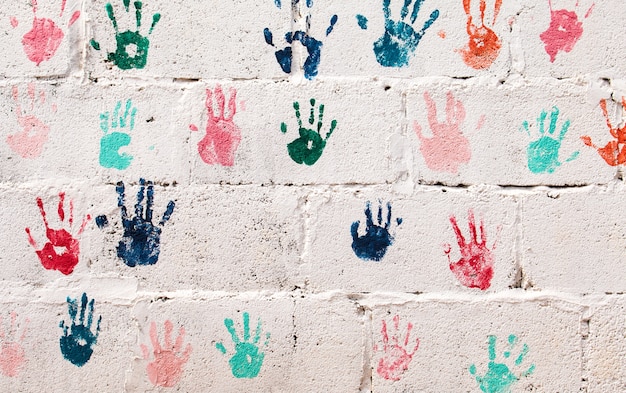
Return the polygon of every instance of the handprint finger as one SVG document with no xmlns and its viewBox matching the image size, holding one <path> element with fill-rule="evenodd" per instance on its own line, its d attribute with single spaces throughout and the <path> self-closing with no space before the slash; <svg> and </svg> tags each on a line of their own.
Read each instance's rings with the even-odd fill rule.
<svg viewBox="0 0 626 393">
<path fill-rule="evenodd" d="M 113 5 L 112 7 L 111 3 L 107 3 L 105 6 L 106 11 L 109 18 L 110 19 L 116 33 L 118 33 L 119 32 L 117 23 L 116 18 L 114 14 Z"/>
<path fill-rule="evenodd" d="M 384 17 L 386 20 L 390 19 L 391 14 L 390 9 L 390 0 L 383 0 L 383 11 Z"/>
<path fill-rule="evenodd" d="M 481 239 L 481 244 L 486 244 L 487 239 L 485 238 L 487 237 L 484 225 L 484 221 L 482 217 L 481 216 L 479 226 L 480 224 Z M 494 246 L 495 248 L 495 243 Z"/>
<path fill-rule="evenodd" d="M 328 27 L 326 30 L 326 36 L 327 36 L 332 32 L 334 27 L 338 20 L 338 16 L 337 15 L 333 15 L 330 20 L 330 22 Z"/>
<path fill-rule="evenodd" d="M 438 19 L 439 15 L 439 10 L 437 9 L 433 11 L 432 11 L 429 18 L 424 24 L 421 30 L 416 33 L 416 36 L 421 38 L 425 33 L 428 28 Z"/>
<path fill-rule="evenodd" d="M 94 308 L 94 299 L 92 299 L 89 303 L 89 307 L 87 317 L 87 325 L 86 325 L 88 329 L 91 329 L 92 324 L 93 320 Z"/>
<path fill-rule="evenodd" d="M 615 130 L 612 125 L 610 118 L 608 114 L 606 103 L 606 99 L 601 99 L 600 102 L 600 106 L 606 121 L 606 123 L 611 133 L 614 138 L 618 138 L 618 136 L 615 131 Z"/>
<path fill-rule="evenodd" d="M 250 338 L 250 337 L 249 314 L 245 311 L 243 314 L 243 340 L 244 342 L 248 342 Z"/>
<path fill-rule="evenodd" d="M 159 341 L 156 323 L 155 321 L 151 322 L 149 332 L 150 338 L 153 348 L 154 353 L 160 353 L 162 350 L 162 348 Z"/>
<path fill-rule="evenodd" d="M 311 98 L 310 101 L 311 109 L 310 107 L 309 121 L 308 119 L 309 124 L 313 125 L 314 124 L 315 116 L 315 106 L 316 100 L 313 98 Z M 323 111 L 323 108 L 322 109 Z"/>
<path fill-rule="evenodd" d="M 495 24 L 500 11 L 501 5 L 502 7 L 502 0 L 497 0 L 495 1 L 494 10 L 494 16 L 492 21 L 492 25 Z"/>
<path fill-rule="evenodd" d="M 229 332 L 234 343 L 237 344 L 241 342 L 239 338 L 236 333 L 236 331 L 234 327 L 234 322 L 232 319 L 228 318 L 224 320 L 224 323 L 228 331 Z"/>
<path fill-rule="evenodd" d="M 142 204 L 145 197 L 145 179 L 141 178 L 140 179 L 140 188 L 137 194 L 137 202 L 135 205 L 135 215 L 138 219 L 139 218 L 143 217 L 143 206 Z"/>
<path fill-rule="evenodd" d="M 437 124 L 438 124 L 437 115 L 437 110 L 436 105 L 434 101 L 428 92 L 424 92 L 424 100 L 426 104 L 427 110 L 427 119 L 434 133 L 437 128 L 433 126 Z"/>
<path fill-rule="evenodd" d="M 61 221 L 64 221 L 65 217 L 64 206 L 65 193 L 64 192 L 60 192 L 62 193 L 59 193 L 58 214 L 58 215 Z"/>
<path fill-rule="evenodd" d="M 145 214 L 145 218 L 147 222 L 152 222 L 153 211 L 154 193 L 153 184 L 150 180 L 148 183 L 147 192 L 146 210 Z"/>
<path fill-rule="evenodd" d="M 85 292 L 84 294 L 83 292 L 81 299 L 81 306 L 79 318 L 79 322 L 82 326 L 84 323 L 85 312 L 89 302 L 88 303 L 88 299 Z M 90 307 L 90 311 L 93 307 L 93 298 Z"/>
<path fill-rule="evenodd" d="M 302 123 L 300 109 L 300 105 L 297 101 L 293 103 L 293 108 L 294 108 L 297 119 L 298 124 L 301 129 L 302 127 Z"/>
<path fill-rule="evenodd" d="M 404 343 L 405 348 L 407 346 L 408 346 L 410 338 L 410 336 L 413 326 L 411 322 L 408 322 L 407 327 Z"/>
<path fill-rule="evenodd" d="M 227 121 L 231 121 L 236 113 L 236 97 L 237 91 L 232 87 L 230 88 L 229 89 L 229 96 L 228 107 L 229 115 L 228 118 L 224 112 L 223 116 L 224 120 Z"/>
<path fill-rule="evenodd" d="M 360 223 L 360 221 L 356 221 L 352 223 L 351 228 L 351 233 L 353 240 L 353 241 L 358 239 L 358 230 Z"/>
<path fill-rule="evenodd" d="M 398 347 L 399 341 L 399 330 L 400 332 L 399 325 L 399 315 L 395 315 L 393 318 L 394 330 L 392 337 L 392 341 L 395 347 Z"/>
<path fill-rule="evenodd" d="M 489 342 L 488 350 L 489 358 L 490 361 L 494 361 L 496 358 L 496 336 L 492 335 L 491 334 L 488 338 Z"/>
<path fill-rule="evenodd" d="M 262 329 L 262 324 L 261 319 L 259 316 L 257 320 L 257 325 L 255 331 L 255 335 L 253 341 L 254 344 L 257 344 L 260 340 Z"/>
<path fill-rule="evenodd" d="M 571 122 L 568 118 L 563 124 L 561 130 L 559 134 L 559 140 L 563 140 L 565 136 L 565 135 L 568 131 L 571 124 Z"/>
<path fill-rule="evenodd" d="M 45 212 L 42 199 L 39 197 L 37 197 L 36 201 L 46 229 L 46 232 L 49 228 L 48 221 L 47 222 L 46 212 Z"/>
<path fill-rule="evenodd" d="M 527 344 L 524 344 L 522 350 L 518 356 L 515 361 L 515 365 L 519 366 L 523 361 L 529 350 L 529 348 Z"/>
<path fill-rule="evenodd" d="M 400 15 L 402 20 L 404 20 L 408 14 L 408 8 L 412 1 L 413 0 L 404 0 L 404 2 L 403 6 L 401 10 L 401 14 Z M 418 0 L 417 0 L 416 3 L 420 1 Z"/>
<path fill-rule="evenodd" d="M 163 225 L 170 219 L 175 207 L 175 205 L 174 201 L 169 201 L 169 202 L 163 215 L 161 221 L 160 219 L 159 225 Z"/>
<path fill-rule="evenodd" d="M 371 205 L 369 201 L 367 201 L 366 204 L 365 214 L 366 216 L 366 227 L 369 228 L 374 226 L 373 217 L 372 219 Z"/>
<path fill-rule="evenodd" d="M 128 218 L 127 211 L 125 204 L 125 188 L 124 184 L 121 181 L 117 183 L 116 187 L 116 191 L 118 195 L 118 205 L 121 209 L 121 215 L 124 222 L 125 224 Z"/>
<path fill-rule="evenodd" d="M 414 4 L 413 9 L 411 16 L 411 24 L 415 23 L 421 7 L 424 1 L 425 0 L 416 0 Z"/>
<path fill-rule="evenodd" d="M 476 243 L 478 242 L 476 226 L 475 221 L 474 213 L 472 209 L 471 209 L 469 210 L 468 211 L 468 223 L 470 235 L 471 239 Z"/>
<path fill-rule="evenodd" d="M 550 116 L 551 118 L 550 120 L 549 133 L 552 134 L 555 132 L 556 128 L 556 124 L 558 119 L 559 111 L 558 107 L 554 106 Z"/>
<path fill-rule="evenodd" d="M 386 322 L 386 320 L 382 320 L 381 335 L 382 335 L 383 343 L 383 350 L 386 351 L 388 350 L 388 346 L 389 340 L 387 327 Z"/>
<path fill-rule="evenodd" d="M 471 7 L 470 9 L 471 0 L 463 0 L 463 7 L 465 12 L 468 17 L 468 18 L 472 18 L 471 15 Z M 471 22 L 467 23 L 470 24 Z"/>
<path fill-rule="evenodd" d="M 391 221 L 392 212 L 391 211 L 391 204 L 389 201 L 387 204 L 387 219 L 385 225 L 385 229 L 389 229 Z"/>
<path fill-rule="evenodd" d="M 377 217 L 378 221 L 378 225 L 381 226 L 383 222 L 382 213 L 382 203 L 380 200 L 379 203 Z"/>
<path fill-rule="evenodd" d="M 29 243 L 32 246 L 36 249 L 38 248 L 37 244 L 31 233 L 30 228 L 25 228 L 25 232 L 26 231 Z"/>
<path fill-rule="evenodd" d="M 182 325 L 179 329 L 178 333 L 173 349 L 174 352 L 179 352 L 182 347 L 183 342 L 185 335 L 185 330 L 183 326 Z"/>
<path fill-rule="evenodd" d="M 166 350 L 168 350 L 172 349 L 172 342 L 171 338 L 173 331 L 173 325 L 171 321 L 170 320 L 166 320 L 164 324 L 164 343 Z"/>
<path fill-rule="evenodd" d="M 456 235 L 458 244 L 461 247 L 465 246 L 465 239 L 461 232 L 456 220 L 456 217 L 452 216 L 451 215 L 449 219 L 452 225 L 454 231 Z"/>
<path fill-rule="evenodd" d="M 73 326 L 76 322 L 76 318 L 78 311 L 77 299 L 73 299 L 68 296 L 66 300 L 67 300 L 68 306 L 68 313 L 70 316 Z"/>
<path fill-rule="evenodd" d="M 223 118 L 224 116 L 225 102 L 225 98 L 221 85 L 217 84 L 215 88 L 216 99 L 218 112 L 218 118 Z"/>
</svg>

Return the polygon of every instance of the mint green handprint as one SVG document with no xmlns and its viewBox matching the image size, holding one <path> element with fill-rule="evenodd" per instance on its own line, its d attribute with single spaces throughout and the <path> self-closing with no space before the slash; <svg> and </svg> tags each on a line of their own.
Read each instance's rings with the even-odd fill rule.
<svg viewBox="0 0 626 393">
<path fill-rule="evenodd" d="M 482 392 L 489 393 L 510 393 L 512 385 L 522 377 L 525 377 L 533 373 L 535 369 L 534 363 L 525 371 L 518 375 L 514 374 L 505 363 L 496 363 L 496 336 L 490 334 L 489 339 L 489 360 L 487 372 L 482 376 L 477 375 L 477 370 L 474 364 L 469 367 L 469 371 L 475 378 Z M 518 342 L 518 338 L 514 335 L 509 335 L 508 340 L 508 350 L 503 352 L 504 361 L 510 359 L 512 354 L 512 350 Z M 529 350 L 528 345 L 524 344 L 519 354 L 515 359 L 514 364 L 517 367 L 521 366 Z"/>
<path fill-rule="evenodd" d="M 117 132 L 119 131 L 109 132 L 111 129 L 115 129 L 133 131 L 135 123 L 136 108 L 132 107 L 132 101 L 128 98 L 123 113 L 120 113 L 122 106 L 122 102 L 118 101 L 113 112 L 113 116 L 110 118 L 110 112 L 100 113 L 100 126 L 104 134 L 100 142 L 100 158 L 99 156 L 100 165 L 106 168 L 113 168 L 121 170 L 128 168 L 133 158 L 132 156 L 126 153 L 119 154 L 119 149 L 130 144 L 131 138 L 129 134 L 125 132 Z"/>
<path fill-rule="evenodd" d="M 229 362 L 233 376 L 237 378 L 255 378 L 259 373 L 263 363 L 265 353 L 259 350 L 259 342 L 261 338 L 261 319 L 259 318 L 257 324 L 254 337 L 250 342 L 249 312 L 243 312 L 243 340 L 240 339 L 235 330 L 233 320 L 229 318 L 225 319 L 224 323 L 235 345 L 235 354 L 230 358 Z M 227 351 L 223 343 L 219 342 L 215 346 L 222 354 L 226 354 Z M 266 333 L 266 340 L 263 345 L 267 346 L 269 342 L 270 333 Z"/>
</svg>

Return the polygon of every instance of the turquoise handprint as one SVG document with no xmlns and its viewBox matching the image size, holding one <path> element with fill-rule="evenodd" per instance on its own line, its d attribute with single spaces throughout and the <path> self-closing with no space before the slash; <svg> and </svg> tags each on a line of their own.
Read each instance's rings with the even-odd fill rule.
<svg viewBox="0 0 626 393">
<path fill-rule="evenodd" d="M 104 134 L 100 143 L 101 147 L 99 160 L 101 167 L 123 170 L 129 167 L 133 158 L 131 155 L 124 153 L 120 154 L 119 149 L 130 144 L 131 138 L 129 134 L 125 132 L 119 132 L 125 129 L 132 131 L 135 125 L 136 108 L 132 107 L 132 101 L 128 98 L 123 113 L 120 113 L 122 108 L 122 102 L 118 101 L 111 117 L 109 112 L 100 114 L 100 126 Z M 111 129 L 119 129 L 119 131 L 109 132 Z"/>
</svg>

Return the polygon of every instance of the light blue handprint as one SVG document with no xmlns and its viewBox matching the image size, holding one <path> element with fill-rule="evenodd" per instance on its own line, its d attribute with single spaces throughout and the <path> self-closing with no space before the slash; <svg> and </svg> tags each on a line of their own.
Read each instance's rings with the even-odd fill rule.
<svg viewBox="0 0 626 393">
<path fill-rule="evenodd" d="M 133 158 L 132 156 L 126 153 L 119 154 L 119 149 L 130 144 L 131 138 L 129 134 L 124 130 L 133 131 L 135 124 L 136 108 L 132 107 L 132 101 L 128 99 L 122 114 L 122 102 L 118 101 L 114 109 L 112 117 L 110 116 L 110 112 L 100 113 L 100 127 L 104 134 L 100 142 L 100 151 L 99 162 L 102 167 L 123 170 L 129 167 Z M 116 131 L 110 132 L 111 128 Z"/>
</svg>

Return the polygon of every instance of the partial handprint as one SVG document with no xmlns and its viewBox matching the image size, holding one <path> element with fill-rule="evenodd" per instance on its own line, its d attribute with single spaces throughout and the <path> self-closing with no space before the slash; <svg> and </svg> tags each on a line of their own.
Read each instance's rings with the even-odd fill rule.
<svg viewBox="0 0 626 393">
<path fill-rule="evenodd" d="M 467 32 L 469 36 L 469 42 L 467 47 L 460 50 L 464 61 L 467 65 L 475 69 L 484 69 L 489 68 L 498 56 L 501 46 L 501 42 L 499 38 L 493 30 L 485 26 L 485 20 L 486 0 L 480 0 L 480 18 L 481 16 L 480 26 L 474 25 L 470 5 L 472 0 L 463 0 L 464 9 L 467 16 Z M 495 24 L 502 4 L 502 0 L 495 0 L 494 11 L 494 15 L 491 24 Z"/>
<path fill-rule="evenodd" d="M 14 134 L 7 136 L 6 141 L 10 148 L 19 155 L 24 158 L 35 158 L 40 156 L 43 151 L 44 145 L 48 140 L 48 135 L 51 128 L 34 115 L 25 115 L 19 99 L 19 94 L 17 86 L 12 86 L 12 96 L 16 106 L 15 111 L 18 123 L 23 129 Z M 30 102 L 29 111 L 31 112 L 36 108 L 40 108 L 46 101 L 46 97 L 45 92 L 41 91 L 37 94 L 34 83 L 30 83 L 27 88 L 27 92 Z M 51 108 L 53 112 L 56 111 L 56 105 L 52 104 Z"/>
<path fill-rule="evenodd" d="M 2 316 L 0 319 L 0 338 L 2 341 L 0 353 L 0 370 L 2 374 L 8 377 L 13 377 L 17 376 L 25 362 L 25 353 L 22 344 L 26 334 L 29 318 L 25 319 L 22 329 L 22 333 L 18 337 L 17 326 L 17 314 L 11 311 L 10 318 L 11 316 L 10 329 L 8 334 L 5 333 Z"/>
<path fill-rule="evenodd" d="M 143 5 L 142 1 L 134 1 L 136 26 L 135 31 L 127 30 L 120 33 L 112 4 L 108 2 L 105 7 L 108 16 L 115 30 L 116 47 L 116 51 L 108 53 L 107 59 L 123 70 L 134 69 L 142 69 L 146 66 L 149 46 L 149 38 L 139 33 L 142 19 L 142 9 Z M 152 23 L 148 32 L 148 36 L 152 34 L 154 28 L 159 21 L 161 17 L 160 13 L 155 13 L 152 18 Z M 130 14 L 130 0 L 123 0 L 124 7 L 126 12 Z M 94 49 L 100 50 L 100 44 L 93 39 L 89 42 Z"/>
<path fill-rule="evenodd" d="M 383 340 L 383 350 L 385 354 L 379 361 L 377 369 L 377 373 L 385 379 L 396 381 L 400 380 L 402 373 L 407 370 L 411 361 L 419 346 L 420 341 L 419 338 L 415 338 L 415 346 L 410 340 L 410 336 L 413 326 L 411 322 L 407 323 L 406 334 L 403 340 L 401 341 L 399 325 L 399 315 L 393 316 L 393 331 L 390 344 L 386 321 L 382 319 L 382 327 L 381 332 Z M 374 351 L 379 351 L 378 347 L 374 345 Z"/>
<path fill-rule="evenodd" d="M 299 127 L 299 137 L 287 145 L 288 152 L 290 156 L 296 163 L 301 164 L 311 165 L 315 164 L 322 154 L 328 140 L 337 126 L 337 121 L 332 119 L 330 129 L 323 139 L 320 133 L 323 125 L 324 104 L 319 104 L 319 110 L 317 126 L 317 131 L 309 128 L 304 128 L 302 123 L 299 102 L 294 102 L 293 104 Z M 311 108 L 308 121 L 309 125 L 313 126 L 315 122 L 315 115 L 314 111 L 316 102 L 314 98 L 310 100 Z M 287 125 L 283 122 L 281 125 L 281 132 L 287 133 Z"/>
<path fill-rule="evenodd" d="M 533 173 L 553 173 L 558 166 L 563 165 L 559 160 L 559 151 L 563 140 L 570 126 L 570 121 L 566 120 L 563 124 L 560 132 L 557 138 L 553 138 L 559 113 L 559 109 L 555 105 L 550 116 L 550 124 L 547 135 L 545 131 L 545 121 L 548 114 L 544 109 L 537 120 L 539 138 L 529 144 L 527 149 L 528 167 Z M 530 135 L 530 126 L 528 121 L 523 121 L 523 129 Z M 566 159 L 566 163 L 578 157 L 579 152 L 575 151 L 570 157 Z"/>
<path fill-rule="evenodd" d="M 152 223 L 154 195 L 153 182 L 140 178 L 140 189 L 137 195 L 137 202 L 135 206 L 135 217 L 129 218 L 125 204 L 125 187 L 123 182 L 118 182 L 116 189 L 118 196 L 118 205 L 121 209 L 121 215 L 124 231 L 123 236 L 117 247 L 117 256 L 122 259 L 127 266 L 132 267 L 139 265 L 152 265 L 157 263 L 160 251 L 160 242 L 161 228 L 170 218 L 174 210 L 175 205 L 174 201 L 170 201 L 157 227 Z M 107 216 L 97 216 L 96 222 L 101 229 L 108 224 Z M 145 213 L 143 203 L 144 198 L 146 198 Z"/>
<path fill-rule="evenodd" d="M 67 327 L 63 319 L 59 325 L 63 330 L 63 335 L 60 339 L 60 347 L 63 357 L 76 366 L 81 367 L 87 363 L 93 354 L 93 347 L 97 342 L 100 330 L 101 316 L 98 318 L 95 333 L 91 330 L 93 320 L 94 306 L 94 298 L 89 302 L 86 293 L 82 293 L 80 312 L 78 323 L 76 318 L 78 314 L 78 299 L 73 299 L 67 296 L 68 312 L 71 319 L 71 325 Z M 85 325 L 85 311 L 87 311 L 87 319 Z"/>
<path fill-rule="evenodd" d="M 259 349 L 262 329 L 261 328 L 261 320 L 259 317 L 252 342 L 250 335 L 249 316 L 248 312 L 243 312 L 243 340 L 240 339 L 236 332 L 233 320 L 228 318 L 223 321 L 235 345 L 235 354 L 230 358 L 229 362 L 233 376 L 237 378 L 253 378 L 258 375 L 262 366 L 265 354 Z M 226 354 L 227 351 L 223 343 L 219 342 L 215 346 L 222 354 Z M 269 343 L 270 333 L 266 333 L 266 339 L 263 345 L 266 347 Z"/>
<path fill-rule="evenodd" d="M 536 365 L 532 364 L 526 371 L 516 374 L 508 367 L 513 365 L 502 363 L 496 363 L 496 336 L 489 335 L 489 360 L 487 372 L 483 376 L 477 375 L 476 365 L 472 364 L 469 369 L 472 376 L 474 376 L 481 390 L 486 393 L 510 393 L 512 385 L 523 377 L 525 377 L 533 373 Z M 509 348 L 503 352 L 504 361 L 511 359 L 512 351 L 518 342 L 516 335 L 509 335 L 508 340 Z M 523 344 L 522 349 L 514 361 L 514 367 L 520 368 L 529 350 L 527 345 Z"/>
<path fill-rule="evenodd" d="M 548 29 L 539 36 L 544 43 L 546 52 L 550 57 L 550 61 L 554 63 L 558 51 L 570 52 L 583 33 L 582 22 L 579 21 L 577 12 L 564 9 L 557 10 L 553 10 L 552 5 L 552 1 L 548 0 L 550 11 L 551 20 Z M 594 2 L 584 15 L 585 19 L 589 17 L 595 4 Z M 578 7 L 578 0 L 575 5 Z"/>
<path fill-rule="evenodd" d="M 99 162 L 102 167 L 123 170 L 129 167 L 133 158 L 132 156 L 126 153 L 119 154 L 119 149 L 130 144 L 131 138 L 127 132 L 121 132 L 127 130 L 129 132 L 133 130 L 135 125 L 135 119 L 137 108 L 132 106 L 132 102 L 128 98 L 123 113 L 120 113 L 122 106 L 122 102 L 118 101 L 114 109 L 112 118 L 110 118 L 110 112 L 105 112 L 100 114 L 100 127 L 104 134 L 100 142 L 100 151 Z M 109 132 L 112 129 L 120 131 Z"/>
<path fill-rule="evenodd" d="M 36 200 L 45 226 L 48 241 L 41 250 L 37 250 L 38 246 L 31 233 L 30 228 L 25 228 L 30 245 L 34 247 L 43 267 L 49 270 L 57 270 L 66 275 L 71 274 L 79 261 L 79 254 L 80 250 L 78 238 L 82 233 L 87 223 L 92 218 L 89 214 L 84 218 L 78 231 L 75 238 L 71 233 L 73 225 L 73 201 L 69 200 L 69 231 L 63 228 L 59 229 L 50 229 L 44 208 L 42 199 L 38 196 Z M 65 213 L 64 206 L 65 192 L 59 193 L 58 215 L 61 222 L 65 222 Z M 63 251 L 58 253 L 59 248 Z"/>
<path fill-rule="evenodd" d="M 383 224 L 382 201 L 379 206 L 376 225 L 372 217 L 371 204 L 367 200 L 365 209 L 366 223 L 366 231 L 364 235 L 359 236 L 358 231 L 360 225 L 360 221 L 353 222 L 351 226 L 352 244 L 352 248 L 356 256 L 363 260 L 381 261 L 386 253 L 388 247 L 393 244 L 394 238 L 390 232 L 392 212 L 391 211 L 391 203 L 387 202 L 387 213 L 386 222 Z M 402 224 L 402 218 L 396 218 L 396 225 Z"/>
<path fill-rule="evenodd" d="M 444 251 L 448 257 L 450 270 L 452 271 L 462 285 L 471 288 L 479 288 L 482 290 L 489 288 L 493 277 L 494 258 L 493 251 L 495 248 L 495 241 L 491 250 L 486 246 L 487 238 L 482 217 L 480 223 L 481 238 L 479 242 L 477 235 L 477 230 L 473 210 L 468 210 L 468 223 L 471 239 L 467 243 L 461 232 L 454 216 L 450 216 L 450 221 L 457 238 L 458 245 L 460 249 L 461 257 L 457 262 L 452 262 L 450 257 L 451 247 L 449 243 L 444 246 Z"/>
<path fill-rule="evenodd" d="M 455 99 L 451 91 L 447 93 L 446 112 L 446 122 L 440 123 L 437 119 L 437 111 L 436 104 L 426 91 L 424 97 L 428 112 L 428 120 L 432 134 L 431 138 L 425 137 L 422 133 L 422 129 L 418 122 L 414 120 L 413 127 L 421 143 L 420 149 L 424 158 L 426 164 L 431 170 L 457 173 L 460 165 L 469 162 L 471 155 L 470 145 L 466 137 L 462 134 L 461 126 L 465 119 L 466 114 L 464 106 L 462 102 Z"/>
<path fill-rule="evenodd" d="M 599 147 L 594 144 L 589 136 L 581 136 L 581 140 L 588 146 L 595 148 L 600 156 L 606 161 L 608 165 L 613 166 L 622 165 L 626 163 L 626 124 L 621 127 L 614 127 L 609 117 L 606 105 L 606 100 L 602 98 L 600 105 L 610 133 L 616 140 L 609 141 L 605 147 Z M 622 112 L 626 107 L 626 98 L 622 96 Z"/>
<path fill-rule="evenodd" d="M 152 343 L 154 360 L 148 364 L 147 369 L 148 376 L 152 384 L 156 386 L 171 387 L 175 385 L 180 381 L 183 371 L 183 367 L 187 362 L 192 351 L 191 345 L 187 344 L 183 353 L 181 353 L 185 333 L 185 329 L 181 326 L 175 342 L 172 342 L 173 323 L 167 319 L 164 324 L 165 328 L 165 333 L 164 342 L 165 348 L 161 347 L 158 336 L 156 323 L 152 322 L 150 328 L 150 338 Z M 150 355 L 147 345 L 141 344 L 144 360 L 150 360 Z"/>
</svg>

